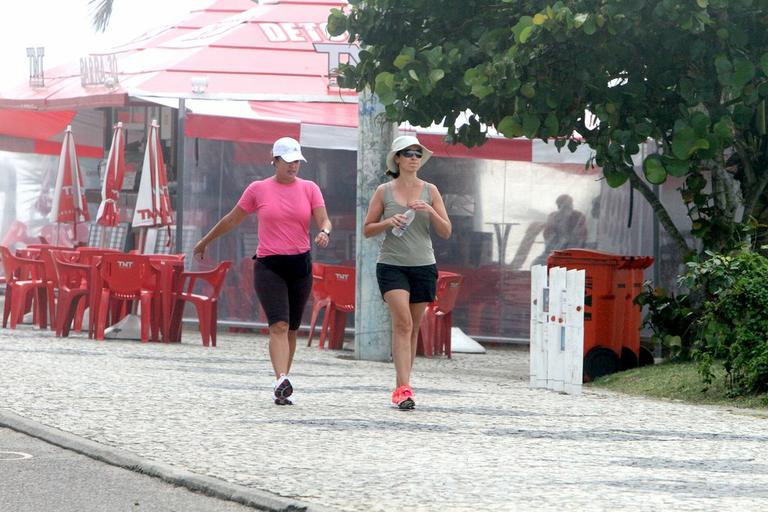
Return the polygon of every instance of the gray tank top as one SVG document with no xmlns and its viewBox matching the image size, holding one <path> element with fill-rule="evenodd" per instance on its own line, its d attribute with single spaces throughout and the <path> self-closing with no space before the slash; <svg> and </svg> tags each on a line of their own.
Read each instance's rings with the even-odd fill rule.
<svg viewBox="0 0 768 512">
<path fill-rule="evenodd" d="M 385 237 L 382 244 L 378 262 L 397 266 L 420 266 L 436 264 L 430 233 L 431 222 L 429 213 L 421 211 L 416 212 L 416 216 L 404 234 L 400 237 L 393 235 L 389 227 L 385 232 Z M 392 182 L 385 184 L 383 193 L 384 209 L 383 218 L 388 218 L 398 213 L 404 213 L 409 209 L 395 201 L 391 190 Z M 419 198 L 432 206 L 432 199 L 428 183 L 424 182 L 424 186 Z"/>
</svg>

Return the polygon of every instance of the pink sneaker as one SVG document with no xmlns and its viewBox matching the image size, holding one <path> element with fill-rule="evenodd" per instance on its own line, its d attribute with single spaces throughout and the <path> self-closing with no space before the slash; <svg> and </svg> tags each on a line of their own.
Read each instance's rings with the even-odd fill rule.
<svg viewBox="0 0 768 512">
<path fill-rule="evenodd" d="M 412 388 L 408 385 L 404 385 L 399 387 L 393 392 L 391 400 L 392 406 L 402 410 L 407 410 L 414 409 L 415 405 Z"/>
</svg>

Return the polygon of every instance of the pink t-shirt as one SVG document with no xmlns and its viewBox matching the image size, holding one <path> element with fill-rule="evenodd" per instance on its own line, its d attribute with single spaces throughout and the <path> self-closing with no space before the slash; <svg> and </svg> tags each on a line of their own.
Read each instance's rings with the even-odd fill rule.
<svg viewBox="0 0 768 512">
<path fill-rule="evenodd" d="M 257 257 L 275 255 L 291 255 L 304 253 L 310 251 L 309 226 L 313 208 L 325 206 L 321 191 L 314 182 L 297 178 L 291 184 L 282 184 L 272 177 L 252 182 L 245 190 L 237 204 L 248 213 L 256 213 L 258 218 L 258 238 Z"/>
</svg>

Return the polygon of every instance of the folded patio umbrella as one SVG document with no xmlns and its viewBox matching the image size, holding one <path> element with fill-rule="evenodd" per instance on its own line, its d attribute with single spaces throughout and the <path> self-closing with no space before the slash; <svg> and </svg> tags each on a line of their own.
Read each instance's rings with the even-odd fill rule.
<svg viewBox="0 0 768 512">
<path fill-rule="evenodd" d="M 112 141 L 102 184 L 102 199 L 96 217 L 96 222 L 100 225 L 113 227 L 118 225 L 120 221 L 120 214 L 118 202 L 121 188 L 123 183 L 125 170 L 125 142 L 123 125 L 119 122 L 114 128 Z"/>
<path fill-rule="evenodd" d="M 49 217 L 51 221 L 58 224 L 71 222 L 73 226 L 73 232 L 77 234 L 77 223 L 90 220 L 85 195 L 85 190 L 77 156 L 74 139 L 70 126 L 67 126 L 61 150 L 54 191 L 52 208 Z M 57 245 L 60 240 L 56 240 Z"/>
<path fill-rule="evenodd" d="M 159 126 L 156 120 L 153 120 L 148 136 L 146 149 L 141 173 L 139 190 L 132 224 L 133 228 L 143 228 L 168 226 L 169 232 L 169 244 L 171 239 L 170 226 L 174 221 L 169 197 L 167 177 L 159 135 Z M 140 251 L 143 252 L 146 239 L 146 228 L 140 238 Z"/>
<path fill-rule="evenodd" d="M 169 235 L 168 240 L 170 245 L 170 225 L 174 222 L 168 191 L 167 177 L 159 135 L 159 126 L 156 120 L 153 120 L 150 128 L 141 172 L 139 189 L 132 224 L 133 228 L 142 228 L 139 239 L 139 252 L 144 253 L 147 236 L 147 230 L 151 227 L 159 227 L 168 226 Z M 140 331 L 140 322 L 134 310 L 105 331 L 105 338 L 138 339 Z"/>
</svg>

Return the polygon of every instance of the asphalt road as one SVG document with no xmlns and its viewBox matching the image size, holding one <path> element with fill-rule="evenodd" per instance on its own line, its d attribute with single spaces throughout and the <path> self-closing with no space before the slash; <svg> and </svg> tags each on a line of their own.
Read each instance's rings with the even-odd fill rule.
<svg viewBox="0 0 768 512">
<path fill-rule="evenodd" d="M 143 512 L 253 512 L 253 508 L 207 496 L 170 484 L 158 479 L 106 464 L 9 429 L 0 428 L 0 512 Z"/>
</svg>

